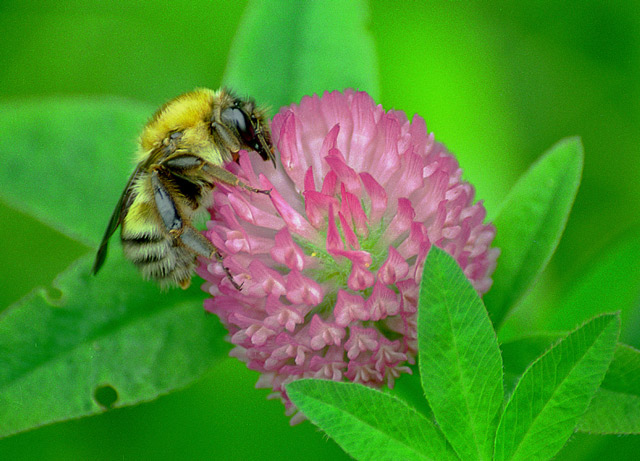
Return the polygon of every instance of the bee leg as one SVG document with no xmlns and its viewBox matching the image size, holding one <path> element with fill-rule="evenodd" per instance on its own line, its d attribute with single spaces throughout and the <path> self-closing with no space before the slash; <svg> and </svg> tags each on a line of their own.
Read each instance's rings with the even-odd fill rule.
<svg viewBox="0 0 640 461">
<path fill-rule="evenodd" d="M 236 152 L 240 150 L 242 146 L 235 135 L 224 124 L 213 121 L 212 125 L 223 144 L 232 152 Z"/>
<path fill-rule="evenodd" d="M 173 237 L 178 239 L 188 248 L 195 253 L 210 259 L 214 255 L 219 262 L 222 262 L 222 257 L 214 245 L 210 242 L 194 228 L 183 221 L 171 196 L 159 176 L 158 170 L 154 170 L 151 175 L 155 201 L 157 209 L 166 228 Z M 228 269 L 223 265 L 225 273 L 235 288 L 240 290 L 241 286 L 236 283 Z M 184 288 L 189 286 L 188 281 L 183 281 L 179 284 Z"/>
<path fill-rule="evenodd" d="M 241 187 L 252 192 L 270 195 L 270 190 L 257 189 L 249 186 L 242 182 L 237 176 L 223 168 L 207 162 L 196 156 L 187 154 L 176 155 L 161 161 L 161 165 L 169 169 L 175 174 L 180 174 L 185 171 L 199 168 L 206 173 L 211 176 L 214 182 L 218 182 Z"/>
<path fill-rule="evenodd" d="M 197 169 L 201 167 L 204 162 L 201 158 L 194 155 L 186 154 L 180 154 L 169 157 L 161 162 L 160 164 L 174 172 L 181 172 L 187 170 Z"/>
<path fill-rule="evenodd" d="M 180 232 L 183 226 L 183 221 L 169 192 L 159 177 L 158 170 L 154 170 L 151 175 L 154 197 L 158 212 L 167 230 L 173 234 Z"/>
<path fill-rule="evenodd" d="M 203 171 L 211 176 L 214 182 L 219 182 L 230 185 L 241 187 L 251 192 L 270 195 L 271 190 L 267 190 L 254 188 L 244 183 L 234 174 L 219 166 L 209 163 L 205 163 L 202 168 Z"/>
<path fill-rule="evenodd" d="M 215 246 L 199 232 L 190 225 L 186 225 L 183 230 L 179 238 L 183 244 L 196 253 L 209 259 L 213 257 L 220 263 L 227 277 L 235 288 L 240 291 L 243 286 L 236 283 L 228 268 L 223 263 L 223 257 Z"/>
<path fill-rule="evenodd" d="M 235 281 L 229 270 L 223 263 L 223 258 L 221 254 L 220 254 L 218 250 L 216 250 L 214 255 L 216 259 L 221 265 L 227 277 L 233 286 L 239 291 L 241 291 L 244 283 L 238 284 Z"/>
</svg>

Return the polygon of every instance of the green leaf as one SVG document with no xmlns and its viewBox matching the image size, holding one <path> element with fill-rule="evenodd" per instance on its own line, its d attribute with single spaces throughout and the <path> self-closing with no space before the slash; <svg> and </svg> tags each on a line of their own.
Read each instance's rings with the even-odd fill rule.
<svg viewBox="0 0 640 461">
<path fill-rule="evenodd" d="M 623 344 L 618 344 L 615 351 L 614 356 L 603 381 L 586 412 L 577 423 L 577 430 L 590 433 L 607 434 L 640 434 L 640 411 L 635 411 L 640 401 L 640 351 L 630 346 Z M 523 373 L 526 368 L 535 358 L 546 350 L 564 334 L 549 332 L 534 334 L 502 344 L 502 348 L 505 372 L 505 378 L 514 379 Z"/>
<path fill-rule="evenodd" d="M 502 361 L 495 332 L 480 298 L 453 258 L 438 247 L 432 247 L 426 259 L 420 292 L 418 324 L 419 363 L 423 389 L 439 425 L 460 458 L 465 459 L 491 459 L 498 412 L 503 400 Z"/>
<path fill-rule="evenodd" d="M 619 344 L 617 348 L 612 362 L 601 386 L 591 403 L 587 411 L 579 421 L 577 429 L 584 432 L 603 434 L 640 434 L 640 351 L 627 345 Z"/>
<path fill-rule="evenodd" d="M 566 224 L 580 181 L 583 163 L 583 149 L 579 138 L 569 138 L 559 142 L 543 155 L 515 185 L 505 200 L 493 221 L 497 230 L 494 245 L 502 250 L 493 279 L 492 289 L 484 296 L 484 301 L 495 325 L 500 325 L 507 313 L 520 300 L 543 270 L 554 252 Z"/>
<path fill-rule="evenodd" d="M 624 394 L 613 392 L 602 388 L 597 391 L 588 409 L 580 419 L 577 426 L 577 431 L 595 434 L 640 434 L 640 397 L 636 395 Z"/>
<path fill-rule="evenodd" d="M 613 360 L 602 383 L 602 387 L 612 391 L 631 394 L 640 397 L 640 351 L 630 346 L 623 344 L 618 344 L 614 356 Z"/>
<path fill-rule="evenodd" d="M 96 277 L 89 275 L 92 257 L 86 257 L 60 275 L 54 284 L 59 297 L 41 289 L 7 309 L 0 317 L 0 437 L 40 426 L 49 423 L 99 413 L 108 408 L 134 404 L 187 385 L 201 375 L 219 358 L 226 355 L 228 348 L 222 341 L 222 329 L 216 318 L 203 312 L 202 293 L 196 286 L 187 291 L 175 290 L 163 293 L 152 283 L 142 281 L 134 268 L 122 259 L 120 251 L 114 251 L 111 260 Z"/>
<path fill-rule="evenodd" d="M 133 168 L 132 163 L 136 136 L 147 117 L 152 113 L 147 106 L 118 98 L 69 98 L 65 99 L 51 99 L 2 104 L 0 108 L 0 156 L 4 165 L 0 170 L 0 199 L 84 244 L 92 246 L 99 242 L 118 199 Z"/>
<path fill-rule="evenodd" d="M 578 420 L 585 411 L 601 383 L 612 359 L 620 328 L 620 320 L 618 314 L 608 314 L 597 317 L 580 327 L 554 346 L 528 368 L 518 383 L 505 408 L 496 434 L 495 459 L 549 459 L 557 453 L 571 436 Z"/>
<path fill-rule="evenodd" d="M 621 341 L 634 344 L 640 344 L 640 339 L 638 329 L 638 313 L 640 294 L 640 228 L 636 227 L 630 230 L 628 234 L 603 251 L 594 265 L 588 268 L 576 283 L 567 290 L 566 294 L 558 304 L 561 308 L 553 310 L 553 315 L 545 324 L 545 329 L 556 330 L 568 329 L 577 324 L 603 311 L 620 311 L 622 324 Z"/>
<path fill-rule="evenodd" d="M 601 387 L 611 391 L 632 394 L 640 397 L 640 351 L 628 345 L 619 343 L 616 348 L 613 358 L 602 383 Z M 502 345 L 502 350 L 505 372 L 521 375 L 537 356 L 541 355 L 563 336 L 567 334 L 556 332 L 543 332 L 507 342 Z"/>
<path fill-rule="evenodd" d="M 349 454 L 358 459 L 386 460 L 407 459 L 455 459 L 455 455 L 447 446 L 445 439 L 432 423 L 417 411 L 395 397 L 359 384 L 330 381 L 303 379 L 288 384 L 286 389 L 289 397 L 305 416 L 329 435 Z"/>
<path fill-rule="evenodd" d="M 384 388 L 382 389 L 394 396 L 399 398 L 418 411 L 429 420 L 434 420 L 434 415 L 425 397 L 424 393 L 418 363 L 406 366 L 412 371 L 403 374 L 396 379 L 392 389 Z"/>
<path fill-rule="evenodd" d="M 346 2 L 331 0 L 304 2 L 291 0 L 250 1 L 232 46 L 223 80 L 224 84 L 256 98 L 258 102 L 271 104 L 274 109 L 299 101 L 302 96 L 334 90 L 342 90 L 349 87 L 367 91 L 376 100 L 379 95 L 377 57 L 372 36 L 368 27 L 369 16 L 367 4 L 361 0 Z"/>
<path fill-rule="evenodd" d="M 508 391 L 512 391 L 517 382 L 528 367 L 539 357 L 545 353 L 551 346 L 562 338 L 567 336 L 568 332 L 539 332 L 528 334 L 524 336 L 510 340 L 501 344 L 505 378 L 505 387 Z"/>
</svg>

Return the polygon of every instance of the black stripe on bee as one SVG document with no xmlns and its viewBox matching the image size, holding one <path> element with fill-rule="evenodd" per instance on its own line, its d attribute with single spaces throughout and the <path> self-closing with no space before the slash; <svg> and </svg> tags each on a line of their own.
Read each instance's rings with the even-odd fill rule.
<svg viewBox="0 0 640 461">
<path fill-rule="evenodd" d="M 166 258 L 166 255 L 159 253 L 141 253 L 131 258 L 132 262 L 143 265 L 154 263 L 161 261 Z"/>
<path fill-rule="evenodd" d="M 161 235 L 142 235 L 144 236 L 132 237 L 122 237 L 121 239 L 123 243 L 129 243 L 134 245 L 155 244 L 163 242 L 165 239 L 165 237 Z"/>
</svg>

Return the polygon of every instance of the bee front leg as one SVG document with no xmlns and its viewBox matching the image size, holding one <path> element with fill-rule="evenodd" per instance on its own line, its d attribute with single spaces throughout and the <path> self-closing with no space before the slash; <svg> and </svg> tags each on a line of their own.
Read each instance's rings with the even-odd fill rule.
<svg viewBox="0 0 640 461">
<path fill-rule="evenodd" d="M 252 192 L 269 195 L 271 191 L 251 187 L 244 183 L 234 174 L 221 167 L 205 161 L 199 157 L 189 154 L 182 154 L 170 157 L 162 161 L 161 165 L 176 174 L 184 175 L 187 171 L 199 169 L 208 175 L 213 181 L 243 188 Z"/>
<path fill-rule="evenodd" d="M 214 182 L 218 182 L 234 186 L 241 187 L 251 192 L 270 195 L 271 190 L 267 190 L 254 188 L 244 183 L 237 176 L 220 166 L 209 163 L 204 163 L 201 170 L 210 175 Z"/>
<path fill-rule="evenodd" d="M 166 228 L 172 236 L 197 255 L 210 259 L 215 256 L 216 260 L 221 263 L 223 259 L 217 248 L 190 224 L 186 223 L 179 213 L 175 203 L 162 179 L 160 177 L 157 169 L 152 172 L 151 177 L 155 201 L 158 212 Z M 237 284 L 233 278 L 228 268 L 223 264 L 222 266 L 225 273 L 234 287 L 240 291 L 241 285 Z M 189 285 L 185 282 L 180 284 L 185 288 Z"/>
</svg>

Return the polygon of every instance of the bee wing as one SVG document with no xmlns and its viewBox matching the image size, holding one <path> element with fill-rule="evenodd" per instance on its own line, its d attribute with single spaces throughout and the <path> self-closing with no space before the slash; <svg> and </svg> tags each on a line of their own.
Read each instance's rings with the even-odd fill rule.
<svg viewBox="0 0 640 461">
<path fill-rule="evenodd" d="M 95 261 L 92 270 L 92 272 L 95 276 L 105 261 L 107 253 L 108 242 L 110 238 L 122 222 L 127 211 L 133 200 L 132 193 L 132 188 L 133 184 L 139 175 L 141 168 L 141 164 L 138 165 L 130 177 L 124 190 L 119 199 L 113 212 L 97 252 Z"/>
</svg>

